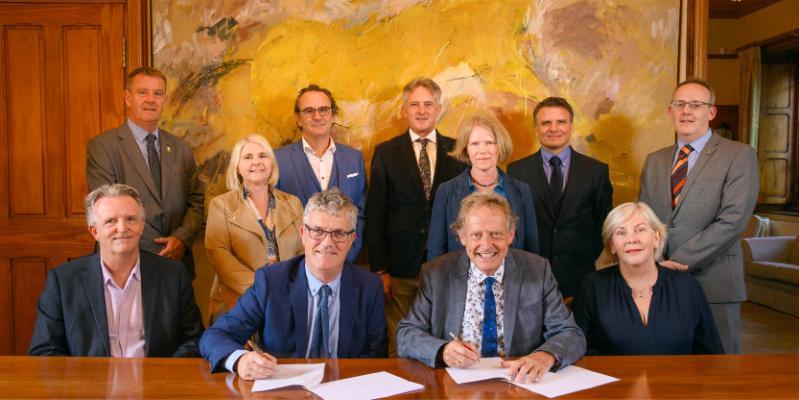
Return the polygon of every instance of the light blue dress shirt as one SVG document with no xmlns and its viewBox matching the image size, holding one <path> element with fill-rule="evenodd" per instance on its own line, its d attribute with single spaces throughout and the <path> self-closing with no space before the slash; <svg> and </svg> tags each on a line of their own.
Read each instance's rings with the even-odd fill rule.
<svg viewBox="0 0 799 400">
<path fill-rule="evenodd" d="M 557 155 L 555 155 L 542 147 L 541 150 L 544 171 L 548 182 L 550 181 L 552 172 L 552 167 L 549 160 L 553 157 L 558 157 L 561 161 L 561 166 L 560 166 L 563 179 L 563 185 L 562 190 L 565 190 L 565 187 L 568 180 L 568 175 L 571 158 L 571 148 L 567 146 L 566 148 Z"/>
<path fill-rule="evenodd" d="M 134 139 L 137 144 L 146 164 L 149 169 L 149 165 L 147 151 L 147 143 L 146 138 L 149 133 L 153 133 L 156 139 L 154 143 L 156 151 L 160 157 L 160 132 L 157 127 L 154 132 L 148 132 L 143 128 L 135 124 L 135 123 L 128 119 L 127 124 L 133 135 Z"/>
<path fill-rule="evenodd" d="M 703 149 L 710 139 L 712 135 L 712 130 L 708 129 L 706 133 L 692 142 L 688 143 L 680 140 L 677 141 L 677 148 L 673 159 L 672 168 L 677 160 L 681 148 L 685 145 L 689 143 L 694 150 L 688 155 L 688 173 L 689 175 L 693 167 L 696 163 Z"/>
</svg>

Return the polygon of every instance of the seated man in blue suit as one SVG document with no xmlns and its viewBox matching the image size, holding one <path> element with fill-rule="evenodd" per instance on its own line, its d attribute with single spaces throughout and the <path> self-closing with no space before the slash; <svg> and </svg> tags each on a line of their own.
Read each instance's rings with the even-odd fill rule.
<svg viewBox="0 0 799 400">
<path fill-rule="evenodd" d="M 358 220 L 355 240 L 347 257 L 347 261 L 354 262 L 362 247 L 365 217 L 364 212 L 366 193 L 366 175 L 362 152 L 353 148 L 333 141 L 331 134 L 338 108 L 331 92 L 327 89 L 312 84 L 300 90 L 294 104 L 294 111 L 302 136 L 300 140 L 277 149 L 275 155 L 281 173 L 276 188 L 298 197 L 304 206 L 314 193 L 336 187 L 351 199 L 358 209 Z"/>
<path fill-rule="evenodd" d="M 194 300 L 191 277 L 182 263 L 139 249 L 139 242 L 144 230 L 145 209 L 135 188 L 123 184 L 102 185 L 88 195 L 85 202 L 89 233 L 98 241 L 99 253 L 77 259 L 49 271 L 44 289 L 38 301 L 36 322 L 29 350 L 29 355 L 124 357 L 196 357 L 198 353 L 198 342 L 203 330 L 200 312 Z"/>
<path fill-rule="evenodd" d="M 301 358 L 366 358 L 385 357 L 387 353 L 382 283 L 376 275 L 345 260 L 354 240 L 358 211 L 350 199 L 335 188 L 313 194 L 306 205 L 300 232 L 306 254 L 257 270 L 253 285 L 242 296 L 234 308 L 215 322 L 205 333 L 200 342 L 200 349 L 203 356 L 210 361 L 213 372 L 228 370 L 247 380 L 264 378 L 274 374 L 277 363 L 276 357 Z M 264 353 L 244 351 L 241 346 L 256 332 L 260 333 Z"/>
<path fill-rule="evenodd" d="M 457 218 L 453 226 L 465 248 L 441 256 L 423 265 L 418 294 L 407 316 L 398 324 L 397 337 L 399 356 L 418 360 L 432 367 L 446 366 L 464 368 L 474 364 L 482 357 L 520 357 L 515 360 L 502 362 L 512 378 L 521 383 L 536 381 L 546 372 L 567 366 L 581 357 L 587 348 L 584 334 L 576 324 L 571 312 L 564 304 L 555 279 L 546 259 L 532 253 L 511 248 L 517 219 L 505 198 L 495 193 L 474 193 L 464 198 Z"/>
</svg>

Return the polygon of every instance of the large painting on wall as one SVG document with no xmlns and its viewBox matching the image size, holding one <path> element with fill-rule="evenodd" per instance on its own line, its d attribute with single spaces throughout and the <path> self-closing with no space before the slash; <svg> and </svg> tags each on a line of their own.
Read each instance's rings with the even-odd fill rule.
<svg viewBox="0 0 799 400">
<path fill-rule="evenodd" d="M 440 133 L 452 135 L 464 114 L 479 107 L 495 113 L 511 133 L 514 143 L 513 160 L 528 155 L 538 148 L 533 129 L 532 109 L 541 98 L 561 95 L 575 107 L 574 148 L 610 164 L 616 203 L 636 198 L 639 170 L 647 153 L 673 142 L 673 132 L 665 111 L 678 75 L 679 0 L 445 0 L 304 0 L 152 0 L 154 64 L 168 75 L 170 99 L 162 126 L 183 137 L 192 145 L 212 194 L 224 192 L 221 176 L 233 143 L 248 133 L 261 133 L 275 148 L 299 138 L 292 105 L 297 91 L 311 82 L 331 89 L 340 107 L 335 140 L 362 149 L 368 166 L 374 146 L 406 129 L 400 114 L 402 86 L 416 76 L 431 76 L 443 89 Z"/>
</svg>

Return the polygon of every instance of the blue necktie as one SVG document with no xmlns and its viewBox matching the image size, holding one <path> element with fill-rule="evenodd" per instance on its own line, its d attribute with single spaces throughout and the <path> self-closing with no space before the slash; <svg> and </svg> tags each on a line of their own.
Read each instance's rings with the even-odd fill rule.
<svg viewBox="0 0 799 400">
<path fill-rule="evenodd" d="M 496 280 L 492 277 L 488 277 L 483 281 L 486 287 L 484 301 L 484 309 L 482 334 L 481 357 L 494 357 L 498 356 L 497 347 L 497 333 L 496 310 L 496 306 L 493 288 L 493 284 Z"/>
<path fill-rule="evenodd" d="M 331 293 L 331 288 L 327 285 L 322 285 L 319 290 L 318 310 L 314 322 L 314 330 L 310 353 L 310 358 L 330 358 L 329 347 L 329 310 L 328 306 Z"/>
</svg>

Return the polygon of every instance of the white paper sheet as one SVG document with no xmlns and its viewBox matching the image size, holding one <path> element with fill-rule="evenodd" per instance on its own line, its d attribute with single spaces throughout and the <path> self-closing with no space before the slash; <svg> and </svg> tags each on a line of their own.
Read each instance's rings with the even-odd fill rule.
<svg viewBox="0 0 799 400">
<path fill-rule="evenodd" d="M 326 400 L 339 399 L 353 400 L 368 399 L 376 399 L 421 390 L 424 386 L 401 378 L 387 372 L 379 372 L 325 383 L 308 390 Z"/>
<path fill-rule="evenodd" d="M 447 372 L 456 383 L 460 384 L 498 378 L 504 379 L 515 385 L 550 398 L 595 387 L 619 380 L 612 377 L 575 366 L 568 366 L 556 372 L 547 372 L 538 383 L 526 384 L 521 384 L 510 382 L 507 375 L 506 369 L 501 367 L 501 358 L 484 358 L 468 368 L 447 368 Z"/>
<path fill-rule="evenodd" d="M 316 363 L 314 364 L 282 364 L 278 365 L 278 373 L 269 378 L 256 380 L 252 388 L 252 392 L 271 390 L 291 386 L 301 386 L 307 389 L 319 385 L 324 377 L 325 363 Z"/>
</svg>

